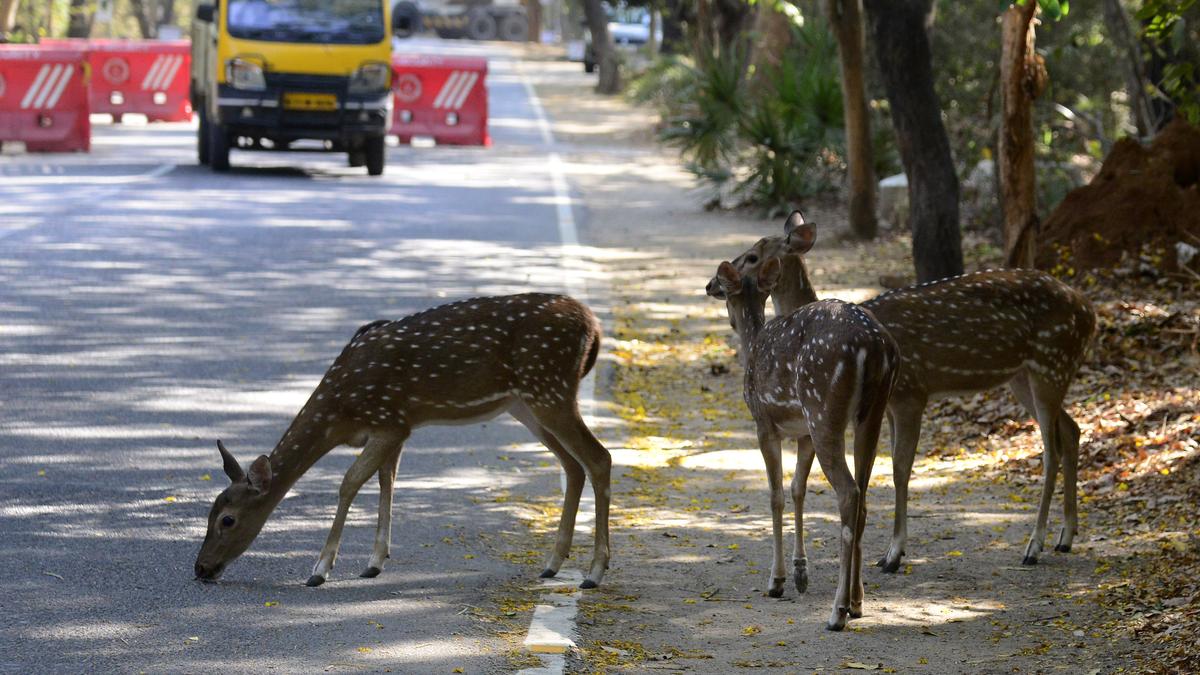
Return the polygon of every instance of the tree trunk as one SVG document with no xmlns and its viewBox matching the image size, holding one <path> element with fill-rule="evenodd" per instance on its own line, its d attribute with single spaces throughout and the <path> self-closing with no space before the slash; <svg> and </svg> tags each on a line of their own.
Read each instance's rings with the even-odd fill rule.
<svg viewBox="0 0 1200 675">
<path fill-rule="evenodd" d="M 680 0 L 665 0 L 662 16 L 662 42 L 660 46 L 660 53 L 665 55 L 681 53 L 685 46 L 684 21 L 686 9 L 684 3 Z"/>
<path fill-rule="evenodd" d="M 525 5 L 528 22 L 528 31 L 527 42 L 541 43 L 541 36 L 543 20 L 543 16 L 541 0 L 526 0 Z"/>
<path fill-rule="evenodd" d="M 751 43 L 749 87 L 755 94 L 764 94 L 763 88 L 770 86 L 766 74 L 779 67 L 792 38 L 790 17 L 778 9 L 778 3 L 772 0 L 761 0 L 757 4 L 757 8 Z"/>
<path fill-rule="evenodd" d="M 90 38 L 93 20 L 93 11 L 94 3 L 89 0 L 70 0 L 70 11 L 67 37 L 76 38 Z"/>
<path fill-rule="evenodd" d="M 695 18 L 692 24 L 692 43 L 695 63 L 700 64 L 704 63 L 715 55 L 715 40 L 713 32 L 713 21 L 711 0 L 695 0 Z"/>
<path fill-rule="evenodd" d="M 838 44 L 841 68 L 850 200 L 849 207 L 849 223 L 852 231 L 859 239 L 868 240 L 874 239 L 877 233 L 877 223 L 875 209 L 875 194 L 876 190 L 871 142 L 870 123 L 864 80 L 864 39 L 861 0 L 824 0 L 826 13 Z"/>
<path fill-rule="evenodd" d="M 17 10 L 19 4 L 19 0 L 0 0 L 0 37 L 4 36 L 13 29 L 15 22 Z"/>
<path fill-rule="evenodd" d="M 1012 5 L 1003 13 L 1000 71 L 1002 111 L 999 137 L 998 174 L 1001 186 L 1006 262 L 1009 267 L 1032 267 L 1034 263 L 1036 239 L 1040 224 L 1036 210 L 1036 174 L 1032 103 L 1044 88 L 1046 80 L 1045 69 L 1036 53 L 1034 23 L 1037 6 L 1036 0 L 1027 0 L 1024 6 Z"/>
<path fill-rule="evenodd" d="M 617 55 L 607 28 L 608 18 L 599 0 L 583 0 L 585 15 L 592 38 L 592 42 L 599 71 L 598 84 L 596 88 L 597 93 L 606 94 L 617 94 L 621 88 L 619 66 Z"/>
<path fill-rule="evenodd" d="M 1151 118 L 1151 104 L 1147 89 L 1147 83 L 1143 58 L 1140 46 L 1130 27 L 1129 20 L 1119 0 L 1104 0 L 1104 20 L 1110 36 L 1125 55 L 1125 73 L 1130 104 L 1139 137 L 1145 138 L 1151 136 L 1156 131 L 1155 124 Z"/>
<path fill-rule="evenodd" d="M 138 25 L 142 39 L 152 39 L 156 36 L 157 30 L 157 5 L 156 0 L 130 0 L 131 9 Z"/>
<path fill-rule="evenodd" d="M 933 80 L 931 49 L 926 27 L 933 0 L 864 0 L 869 27 L 889 102 L 898 144 L 908 183 L 914 260 L 918 281 L 924 282 L 961 274 L 963 269 L 959 220 L 959 186 Z"/>
<path fill-rule="evenodd" d="M 174 25 L 176 21 L 175 4 L 175 0 L 159 0 L 161 8 L 161 16 L 159 20 L 159 25 Z"/>
<path fill-rule="evenodd" d="M 712 7 L 715 11 L 717 36 L 722 56 L 729 56 L 737 54 L 739 49 L 743 49 L 743 43 L 748 44 L 746 32 L 747 26 L 752 20 L 751 6 L 743 0 L 712 0 Z"/>
</svg>

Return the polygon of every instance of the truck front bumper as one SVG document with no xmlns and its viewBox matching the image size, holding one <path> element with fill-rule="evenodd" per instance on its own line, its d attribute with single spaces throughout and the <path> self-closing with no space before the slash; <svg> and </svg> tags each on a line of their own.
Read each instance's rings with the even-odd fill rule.
<svg viewBox="0 0 1200 675">
<path fill-rule="evenodd" d="M 261 92 L 249 92 L 222 85 L 219 89 L 215 117 L 232 135 L 271 139 L 276 144 L 305 139 L 333 141 L 338 147 L 357 147 L 366 137 L 379 137 L 385 135 L 390 121 L 392 97 L 390 91 L 362 96 L 353 96 L 340 91 L 298 91 L 289 88 L 288 93 L 310 93 L 336 97 L 336 105 L 319 110 L 290 108 L 285 105 L 284 89 Z"/>
</svg>

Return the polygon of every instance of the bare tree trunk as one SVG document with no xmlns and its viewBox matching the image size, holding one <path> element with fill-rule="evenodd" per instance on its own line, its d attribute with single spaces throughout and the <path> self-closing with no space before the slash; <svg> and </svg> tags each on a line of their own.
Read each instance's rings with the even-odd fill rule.
<svg viewBox="0 0 1200 675">
<path fill-rule="evenodd" d="M 694 57 L 697 64 L 703 63 L 715 55 L 715 40 L 713 32 L 713 21 L 711 0 L 695 0 L 695 17 L 692 38 Z"/>
<path fill-rule="evenodd" d="M 540 43 L 543 23 L 543 14 L 541 0 L 525 0 L 525 7 L 528 20 L 528 33 L 527 42 Z"/>
<path fill-rule="evenodd" d="M 158 0 L 161 7 L 161 17 L 159 21 L 159 25 L 174 25 L 176 21 L 175 6 L 175 0 Z"/>
<path fill-rule="evenodd" d="M 19 0 L 0 0 L 0 36 L 3 36 L 13 29 L 15 23 L 17 10 L 19 4 Z"/>
<path fill-rule="evenodd" d="M 1040 225 L 1036 210 L 1036 179 L 1032 102 L 1043 91 L 1046 81 L 1046 73 L 1040 57 L 1036 54 L 1034 21 L 1037 8 L 1037 0 L 1027 0 L 1023 6 L 1012 5 L 1003 13 L 1000 72 L 1002 108 L 1001 127 L 999 137 L 998 172 L 1001 187 L 1006 259 L 1008 267 L 1032 267 L 1034 263 L 1036 239 Z"/>
<path fill-rule="evenodd" d="M 959 220 L 959 185 L 945 128 L 941 120 L 941 108 L 933 83 L 932 58 L 927 26 L 932 0 L 863 0 L 872 41 L 889 101 L 900 153 L 908 181 L 914 260 L 918 281 L 924 282 L 961 274 L 963 269 Z"/>
<path fill-rule="evenodd" d="M 1130 27 L 1129 20 L 1119 0 L 1104 0 L 1105 22 L 1110 36 L 1125 54 L 1126 60 L 1126 79 L 1130 103 L 1139 137 L 1145 138 L 1151 136 L 1156 131 L 1154 123 L 1151 118 L 1151 106 L 1147 89 L 1147 83 L 1143 58 L 1140 46 Z"/>
<path fill-rule="evenodd" d="M 664 54 L 674 54 L 682 51 L 685 44 L 685 36 L 683 27 L 686 10 L 686 4 L 680 0 L 664 0 L 664 5 L 662 30 L 663 36 L 660 52 Z"/>
<path fill-rule="evenodd" d="M 157 8 L 155 0 L 130 0 L 130 5 L 134 16 L 138 25 L 141 36 L 145 39 L 152 39 L 156 37 L 157 25 Z"/>
<path fill-rule="evenodd" d="M 70 0 L 70 11 L 67 37 L 76 38 L 85 38 L 90 37 L 93 20 L 93 8 L 94 3 L 89 0 Z"/>
<path fill-rule="evenodd" d="M 618 58 L 607 29 L 608 18 L 599 0 L 583 0 L 584 10 L 591 36 L 599 71 L 598 84 L 595 91 L 602 94 L 617 94 L 621 88 Z"/>
<path fill-rule="evenodd" d="M 769 79 L 765 77 L 768 72 L 779 67 L 792 38 L 791 27 L 791 19 L 784 13 L 778 9 L 778 4 L 773 0 L 759 0 L 757 7 L 751 43 L 749 87 L 753 93 L 762 94 L 764 87 L 769 86 Z"/>
<path fill-rule="evenodd" d="M 753 19 L 750 5 L 744 0 L 712 0 L 712 7 L 715 11 L 716 28 L 721 54 L 727 56 L 736 54 L 745 47 L 747 26 Z"/>
<path fill-rule="evenodd" d="M 868 240 L 874 239 L 877 233 L 877 223 L 875 209 L 876 191 L 870 130 L 870 122 L 864 82 L 864 39 L 861 0 L 825 0 L 824 4 L 831 28 L 838 43 L 840 57 L 850 194 L 849 221 L 851 229 L 859 239 Z"/>
</svg>

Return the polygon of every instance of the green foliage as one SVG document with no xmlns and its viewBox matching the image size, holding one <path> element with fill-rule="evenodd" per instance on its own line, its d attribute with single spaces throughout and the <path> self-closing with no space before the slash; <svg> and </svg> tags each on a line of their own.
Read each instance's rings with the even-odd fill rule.
<svg viewBox="0 0 1200 675">
<path fill-rule="evenodd" d="M 633 100 L 658 106 L 664 121 L 660 136 L 663 141 L 679 149 L 696 176 L 739 204 L 755 205 L 772 212 L 786 209 L 797 199 L 829 188 L 835 175 L 845 169 L 841 151 L 844 145 L 843 111 L 836 43 L 824 22 L 811 20 L 795 27 L 793 43 L 779 66 L 766 72 L 748 75 L 744 54 L 715 56 L 695 65 L 681 58 L 665 58 L 631 82 L 630 95 Z"/>
<path fill-rule="evenodd" d="M 1136 16 L 1143 27 L 1142 34 L 1165 63 L 1156 94 L 1170 99 L 1175 106 L 1176 113 L 1194 124 L 1200 124 L 1200 73 L 1197 69 L 1197 61 L 1200 57 L 1196 44 L 1200 39 L 1200 6 L 1196 0 L 1147 0 Z"/>
</svg>

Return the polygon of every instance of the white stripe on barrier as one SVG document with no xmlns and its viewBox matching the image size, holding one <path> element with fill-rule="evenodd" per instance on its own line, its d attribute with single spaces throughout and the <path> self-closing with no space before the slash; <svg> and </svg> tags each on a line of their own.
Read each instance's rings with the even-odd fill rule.
<svg viewBox="0 0 1200 675">
<path fill-rule="evenodd" d="M 174 80 L 175 76 L 179 70 L 183 63 L 184 59 L 183 55 L 175 55 L 170 67 L 170 70 L 166 72 L 165 76 L 161 78 L 161 81 L 156 89 L 160 90 L 165 90 L 169 88 Z"/>
<path fill-rule="evenodd" d="M 479 78 L 478 72 L 471 72 L 466 79 L 466 84 L 460 88 L 459 94 L 452 104 L 448 105 L 449 108 L 456 110 L 460 109 Z"/>
<path fill-rule="evenodd" d="M 50 75 L 41 88 L 31 107 L 37 109 L 43 108 L 44 104 L 56 83 L 62 72 L 67 67 L 61 63 L 54 65 Z"/>
<path fill-rule="evenodd" d="M 441 107 L 451 90 L 456 87 L 463 73 L 460 71 L 453 71 L 439 92 L 433 103 L 433 108 L 437 108 Z"/>
<path fill-rule="evenodd" d="M 51 109 L 55 108 L 62 95 L 68 83 L 72 78 L 75 67 L 67 65 L 64 69 L 62 76 L 50 96 L 46 103 L 46 108 Z"/>
<path fill-rule="evenodd" d="M 141 85 L 141 90 L 148 90 L 150 87 L 150 83 L 156 78 L 164 63 L 164 56 L 158 56 L 153 63 L 151 68 L 145 76 Z"/>
<path fill-rule="evenodd" d="M 29 108 L 50 71 L 52 67 L 50 64 L 44 64 L 39 71 L 33 83 L 27 91 L 21 102 L 21 108 L 25 109 Z"/>
</svg>

